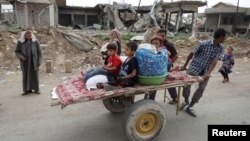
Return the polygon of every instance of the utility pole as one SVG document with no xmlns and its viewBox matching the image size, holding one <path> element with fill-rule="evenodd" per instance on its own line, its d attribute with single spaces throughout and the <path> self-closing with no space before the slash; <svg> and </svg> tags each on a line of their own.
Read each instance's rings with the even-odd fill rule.
<svg viewBox="0 0 250 141">
<path fill-rule="evenodd" d="M 237 20 L 238 14 L 239 4 L 239 0 L 238 0 L 237 5 L 235 16 L 235 21 L 233 31 L 236 35 L 237 25 Z"/>
</svg>

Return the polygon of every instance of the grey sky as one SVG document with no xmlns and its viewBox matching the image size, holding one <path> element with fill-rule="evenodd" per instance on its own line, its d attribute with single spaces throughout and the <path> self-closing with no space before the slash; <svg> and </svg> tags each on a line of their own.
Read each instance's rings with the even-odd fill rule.
<svg viewBox="0 0 250 141">
<path fill-rule="evenodd" d="M 118 2 L 122 2 L 131 3 L 133 5 L 137 6 L 139 2 L 139 0 L 67 0 L 67 5 L 72 6 L 94 6 L 99 3 L 112 3 L 114 1 Z M 230 3 L 236 5 L 237 5 L 237 0 L 207 0 L 208 2 L 208 6 L 205 6 L 201 8 L 199 8 L 199 12 L 204 12 L 204 9 L 208 7 L 210 7 L 218 3 L 219 2 L 223 2 Z M 250 7 L 250 1 L 248 0 L 240 0 L 240 1 L 239 5 L 243 7 Z M 141 0 L 141 5 L 151 5 L 154 1 L 155 0 Z M 170 2 L 172 0 L 163 0 L 166 2 Z M 177 0 L 173 0 L 175 1 Z M 202 0 L 204 1 L 206 0 Z"/>
</svg>

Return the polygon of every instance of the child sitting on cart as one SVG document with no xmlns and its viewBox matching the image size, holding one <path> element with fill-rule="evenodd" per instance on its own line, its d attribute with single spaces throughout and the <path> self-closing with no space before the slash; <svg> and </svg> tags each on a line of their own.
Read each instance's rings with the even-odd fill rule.
<svg viewBox="0 0 250 141">
<path fill-rule="evenodd" d="M 127 43 L 125 47 L 125 54 L 127 57 L 123 64 L 122 65 L 121 70 L 118 77 L 117 76 L 116 82 L 115 84 L 105 85 L 103 83 L 99 83 L 97 84 L 97 88 L 101 89 L 104 88 L 107 90 L 110 90 L 119 88 L 119 86 L 124 87 L 131 87 L 135 85 L 137 81 L 137 75 L 138 71 L 137 61 L 135 57 L 134 56 L 138 46 L 136 42 L 132 41 L 131 41 Z M 114 86 L 111 86 L 112 85 Z"/>
<path fill-rule="evenodd" d="M 115 79 L 118 75 L 120 71 L 122 63 L 120 58 L 117 54 L 117 44 L 115 43 L 109 43 L 107 46 L 107 52 L 109 56 L 108 60 L 108 64 L 102 67 L 99 67 L 93 70 L 87 71 L 84 77 L 84 80 L 85 82 L 90 78 L 96 75 L 106 75 L 110 83 L 114 83 Z M 83 73 L 82 75 L 84 75 Z"/>
<path fill-rule="evenodd" d="M 122 67 L 118 78 L 117 79 L 117 83 L 118 81 L 119 85 L 125 87 L 134 86 L 137 80 L 137 61 L 135 57 L 134 56 L 138 46 L 136 42 L 132 41 L 131 41 L 127 43 L 125 47 L 125 54 L 127 57 L 127 58 L 122 65 Z"/>
</svg>

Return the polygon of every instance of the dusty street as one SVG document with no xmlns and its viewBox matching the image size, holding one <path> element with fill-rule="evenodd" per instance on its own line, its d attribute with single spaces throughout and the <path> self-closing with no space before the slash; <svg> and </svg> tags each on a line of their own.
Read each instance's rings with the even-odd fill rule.
<svg viewBox="0 0 250 141">
<path fill-rule="evenodd" d="M 122 129 L 122 122 L 123 114 L 119 115 L 111 115 L 104 107 L 101 101 L 96 101 L 71 105 L 62 111 L 59 106 L 55 107 L 51 107 L 50 90 L 62 81 L 73 77 L 77 72 L 73 74 L 57 73 L 50 75 L 41 72 L 41 79 L 40 83 L 42 95 L 33 94 L 25 96 L 21 96 L 21 75 L 18 71 L 14 73 L 1 72 L 0 91 L 1 89 L 0 98 L 0 128 L 0 140 L 3 141 L 87 141 L 127 141 L 126 137 Z M 231 77 L 231 82 L 226 84 L 221 83 L 221 77 L 216 71 L 211 79 L 203 97 L 198 104 L 194 107 L 198 115 L 197 119 L 192 117 L 181 111 L 177 117 L 175 114 L 175 107 L 168 104 L 163 104 L 163 95 L 158 94 L 157 101 L 166 106 L 167 114 L 167 125 L 162 135 L 156 140 L 163 141 L 179 141 L 183 140 L 188 141 L 203 141 L 207 140 L 207 124 L 250 124 L 250 94 L 250 76 L 248 62 L 242 59 L 237 61 L 242 63 L 236 65 L 235 70 Z"/>
</svg>

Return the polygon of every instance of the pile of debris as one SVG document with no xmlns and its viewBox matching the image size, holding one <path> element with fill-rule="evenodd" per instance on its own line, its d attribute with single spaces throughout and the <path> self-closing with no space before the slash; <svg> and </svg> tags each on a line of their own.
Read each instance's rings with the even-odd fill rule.
<svg viewBox="0 0 250 141">
<path fill-rule="evenodd" d="M 103 60 L 101 59 L 100 50 L 101 46 L 107 42 L 98 37 L 100 31 L 96 31 L 90 30 L 89 31 L 75 30 L 60 27 L 56 28 L 50 28 L 40 27 L 35 29 L 34 33 L 39 40 L 43 55 L 43 61 L 52 60 L 54 69 L 63 70 L 66 60 L 72 60 L 72 68 L 77 68 L 92 65 L 97 66 L 102 64 Z M 1 70 L 20 70 L 19 61 L 16 57 L 15 52 L 16 45 L 20 37 L 20 33 L 5 30 L 1 30 L 0 37 L 0 66 Z M 182 57 L 186 57 L 193 48 L 197 46 L 198 41 L 205 40 L 209 38 L 212 38 L 212 34 L 197 33 L 195 38 L 189 38 L 191 34 L 182 34 L 176 35 L 168 40 L 174 43 L 178 51 L 180 56 L 182 56 L 179 60 L 183 60 Z M 250 50 L 247 46 L 250 44 L 250 40 L 232 37 L 228 37 L 224 44 L 225 44 L 225 47 L 230 46 L 234 47 L 236 57 L 250 57 Z M 154 27 L 148 29 L 147 33 L 143 36 L 145 42 L 149 41 L 151 36 L 156 32 L 158 28 Z M 102 35 L 104 31 L 102 31 Z"/>
<path fill-rule="evenodd" d="M 89 33 L 81 33 L 81 34 L 76 31 L 63 29 L 59 28 L 53 28 L 49 29 L 44 27 L 40 27 L 35 29 L 34 34 L 39 39 L 41 50 L 42 48 L 43 62 L 47 60 L 53 60 L 53 65 L 55 69 L 63 69 L 64 67 L 65 60 L 72 60 L 72 67 L 77 68 L 84 66 L 88 64 L 96 65 L 100 65 L 102 62 L 99 49 L 103 43 L 100 39 L 92 37 Z M 20 37 L 20 33 L 16 34 L 9 32 L 6 30 L 2 30 L 0 34 L 0 67 L 4 69 L 11 70 L 15 69 L 20 70 L 19 64 L 19 60 L 16 58 L 15 53 L 16 45 Z"/>
</svg>

